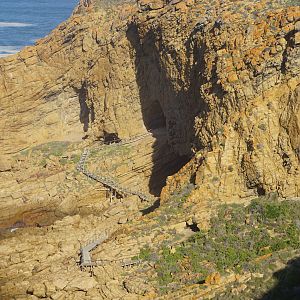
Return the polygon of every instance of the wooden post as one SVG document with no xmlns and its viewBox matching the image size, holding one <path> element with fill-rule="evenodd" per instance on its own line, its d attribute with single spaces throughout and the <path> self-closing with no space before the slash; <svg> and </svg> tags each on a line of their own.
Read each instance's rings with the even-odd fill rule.
<svg viewBox="0 0 300 300">
<path fill-rule="evenodd" d="M 94 272 L 92 264 L 90 267 L 90 272 L 92 278 L 94 276 Z"/>
</svg>

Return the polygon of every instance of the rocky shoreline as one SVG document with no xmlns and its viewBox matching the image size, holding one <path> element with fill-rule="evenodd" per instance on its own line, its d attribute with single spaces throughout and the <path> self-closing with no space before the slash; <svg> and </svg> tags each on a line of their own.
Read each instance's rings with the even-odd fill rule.
<svg viewBox="0 0 300 300">
<path fill-rule="evenodd" d="M 0 299 L 67 299 L 276 299 L 297 299 L 300 281 L 281 281 L 280 276 L 299 278 L 299 220 L 297 216 L 300 196 L 300 6 L 294 1 L 236 1 L 160 0 L 118 1 L 82 0 L 70 18 L 34 46 L 0 60 L 0 127 L 1 131 L 0 168 Z M 86 264 L 86 268 L 80 268 L 80 262 L 88 252 L 91 262 L 103 262 L 97 266 Z M 95 244 L 90 242 L 107 232 L 107 239 Z M 89 149 L 88 161 L 82 158 L 83 149 Z M 286 286 L 289 293 L 281 294 Z"/>
</svg>

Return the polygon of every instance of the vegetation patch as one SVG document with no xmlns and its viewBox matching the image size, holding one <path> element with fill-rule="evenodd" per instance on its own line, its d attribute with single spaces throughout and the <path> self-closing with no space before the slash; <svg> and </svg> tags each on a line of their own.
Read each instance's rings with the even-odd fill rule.
<svg viewBox="0 0 300 300">
<path fill-rule="evenodd" d="M 67 149 L 68 147 L 71 143 L 69 142 L 53 141 L 55 142 L 51 142 L 43 144 L 37 146 L 22 152 L 23 155 L 28 155 L 30 151 L 33 152 L 41 152 L 45 157 L 49 157 L 50 155 L 57 156 L 62 156 Z"/>
<path fill-rule="evenodd" d="M 99 150 L 100 149 L 92 149 L 90 152 L 90 156 L 93 157 L 99 157 L 97 156 L 104 157 L 118 156 L 117 157 L 128 155 L 132 149 L 130 145 L 120 145 L 116 144 L 118 145 L 108 145 Z"/>
<path fill-rule="evenodd" d="M 51 142 L 39 145 L 23 151 L 21 153 L 26 156 L 31 155 L 38 159 L 39 160 L 38 165 L 44 168 L 47 164 L 47 160 L 52 156 L 57 157 L 61 165 L 65 165 L 69 163 L 73 163 L 75 164 L 79 162 L 81 155 L 82 154 L 75 154 L 73 153 L 70 157 L 66 156 L 66 153 L 72 151 L 72 145 L 74 145 L 75 144 L 70 142 L 64 141 L 53 141 L 55 142 Z"/>
<path fill-rule="evenodd" d="M 177 216 L 182 214 L 184 209 L 183 206 L 186 201 L 188 198 L 191 192 L 194 188 L 194 184 L 188 184 L 188 185 L 183 188 L 182 188 L 180 192 L 173 195 L 171 199 L 163 206 L 161 206 L 161 213 L 157 216 L 153 218 L 162 226 L 167 224 L 170 220 L 174 220 Z"/>
<path fill-rule="evenodd" d="M 139 254 L 138 259 L 145 260 L 150 260 L 153 252 L 150 248 L 149 246 L 145 246 L 145 247 L 141 249 Z"/>
<path fill-rule="evenodd" d="M 76 164 L 80 161 L 80 159 L 81 155 L 79 154 L 72 154 L 70 159 L 71 159 L 72 162 Z"/>
<path fill-rule="evenodd" d="M 300 235 L 300 202 L 290 200 L 283 201 L 260 198 L 252 201 L 250 205 L 246 206 L 236 204 L 230 205 L 224 205 L 220 207 L 217 216 L 212 219 L 210 228 L 207 232 L 201 231 L 197 232 L 193 237 L 177 246 L 171 247 L 164 247 L 159 251 L 159 255 L 156 261 L 156 268 L 159 286 L 168 290 L 188 284 L 204 282 L 207 276 L 216 272 L 222 274 L 229 272 L 255 271 L 264 260 L 269 257 L 280 251 L 298 249 L 300 245 L 299 237 Z"/>
</svg>

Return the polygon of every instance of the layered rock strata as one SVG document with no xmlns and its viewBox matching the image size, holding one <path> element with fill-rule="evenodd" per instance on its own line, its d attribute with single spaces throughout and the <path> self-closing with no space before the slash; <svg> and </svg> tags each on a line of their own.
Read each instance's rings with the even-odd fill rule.
<svg viewBox="0 0 300 300">
<path fill-rule="evenodd" d="M 300 9 L 293 1 L 226 1 L 216 2 L 187 0 L 183 1 L 143 0 L 132 2 L 90 0 L 81 2 L 71 17 L 33 47 L 28 47 L 17 54 L 0 60 L 0 225 L 12 230 L 1 233 L 1 296 L 5 299 L 136 299 L 159 298 L 159 289 L 148 280 L 154 276 L 154 266 L 147 264 L 124 271 L 118 261 L 135 257 L 146 244 L 159 245 L 172 238 L 187 239 L 196 230 L 208 228 L 210 217 L 220 203 L 229 202 L 243 203 L 256 196 L 279 194 L 282 198 L 299 196 L 300 124 L 299 108 L 300 98 L 299 75 Z M 162 207 L 153 213 L 158 204 L 145 208 L 136 197 L 118 198 L 112 203 L 107 197 L 104 187 L 75 172 L 76 164 L 85 146 L 92 152 L 87 166 L 91 172 L 113 178 L 122 185 L 138 188 L 140 192 L 160 195 Z M 94 254 L 96 259 L 105 259 L 109 263 L 94 270 L 94 277 L 81 271 L 78 265 L 80 248 L 100 233 L 109 229 L 111 236 Z M 99 141 L 109 142 L 110 137 L 123 140 L 146 134 L 147 138 L 128 147 L 107 146 L 99 149 Z M 198 286 L 180 290 L 176 297 L 190 299 L 191 293 L 202 297 L 205 293 Z M 176 195 L 186 199 L 182 207 L 173 206 Z M 43 228 L 15 228 L 38 223 Z M 224 290 L 227 281 L 216 287 Z M 228 282 L 235 281 L 237 277 L 229 277 Z M 61 144 L 69 147 L 56 149 Z M 168 226 L 162 224 L 166 219 Z"/>
<path fill-rule="evenodd" d="M 86 215 L 92 213 L 98 213 L 110 207 L 114 203 L 118 203 L 121 199 L 119 194 L 118 198 L 110 199 L 110 188 L 90 179 L 75 168 L 83 152 L 83 147 L 90 149 L 90 154 L 85 166 L 89 172 L 113 182 L 124 189 L 143 195 L 150 202 L 142 204 L 133 200 L 132 206 L 142 209 L 150 205 L 156 200 L 151 193 L 156 195 L 164 184 L 167 176 L 177 171 L 179 167 L 173 162 L 181 159 L 176 156 L 169 150 L 165 137 L 159 145 L 155 136 L 166 137 L 165 131 L 160 133 L 148 134 L 140 136 L 135 139 L 119 144 L 104 145 L 98 142 L 93 144 L 86 143 L 82 145 L 62 142 L 48 143 L 34 148 L 15 157 L 11 161 L 11 171 L 0 172 L 0 198 L 1 202 L 0 211 L 0 228 L 8 228 L 38 225 L 43 226 L 67 215 L 78 214 Z"/>
<path fill-rule="evenodd" d="M 205 186 L 204 191 L 217 189 L 222 196 L 236 198 L 276 191 L 283 196 L 299 194 L 299 7 L 289 7 L 287 3 L 258 2 L 251 6 L 242 7 L 240 2 L 226 2 L 209 6 L 204 2 L 183 1 L 169 4 L 159 1 L 119 4 L 108 6 L 96 1 L 79 6 L 81 12 L 73 15 L 70 20 L 53 31 L 51 35 L 39 41 L 35 47 L 29 47 L 18 54 L 1 60 L 2 154 L 10 155 L 33 144 L 54 140 L 78 140 L 87 135 L 94 139 L 113 133 L 123 139 L 161 127 L 167 128 L 169 146 L 179 155 L 189 155 L 200 150 L 205 159 L 204 165 L 195 176 L 198 186 Z M 84 11 L 86 5 L 90 10 Z"/>
</svg>

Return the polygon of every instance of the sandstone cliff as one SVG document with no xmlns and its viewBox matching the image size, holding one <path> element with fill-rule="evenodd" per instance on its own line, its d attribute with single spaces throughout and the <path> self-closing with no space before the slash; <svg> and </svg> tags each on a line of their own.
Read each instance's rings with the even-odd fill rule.
<svg viewBox="0 0 300 300">
<path fill-rule="evenodd" d="M 81 0 L 71 17 L 33 47 L 27 47 L 19 53 L 0 60 L 0 217 L 1 227 L 21 226 L 38 224 L 43 226 L 69 215 L 81 214 L 57 222 L 53 228 L 29 229 L 26 239 L 40 247 L 36 262 L 21 253 L 34 251 L 31 246 L 27 249 L 21 233 L 16 233 L 15 237 L 5 236 L 3 267 L 7 269 L 3 294 L 6 298 L 23 295 L 56 299 L 80 299 L 84 295 L 89 299 L 115 299 L 123 297 L 139 297 L 134 287 L 127 287 L 120 273 L 103 277 L 98 273 L 94 282 L 74 267 L 79 246 L 86 242 L 85 227 L 95 235 L 106 223 L 115 228 L 119 224 L 134 221 L 128 227 L 128 253 L 133 257 L 136 251 L 129 248 L 141 248 L 146 241 L 159 242 L 165 235 L 146 234 L 136 245 L 134 235 L 141 230 L 145 232 L 157 224 L 156 215 L 134 223 L 136 218 L 153 210 L 156 206 L 148 208 L 137 199 L 117 200 L 116 208 L 112 208 L 103 186 L 90 182 L 74 169 L 83 148 L 90 147 L 94 152 L 89 166 L 93 171 L 116 178 L 121 184 L 160 196 L 161 204 L 172 207 L 172 197 L 189 189 L 184 208 L 174 219 L 171 228 L 189 235 L 183 228 L 187 222 L 192 226 L 207 227 L 211 213 L 220 202 L 243 202 L 254 197 L 276 194 L 283 198 L 300 197 L 300 6 L 292 1 L 235 1 L 157 0 L 121 1 Z M 98 148 L 99 141 L 107 141 L 112 137 L 127 141 L 136 136 L 148 136 L 119 152 L 112 147 L 100 152 Z M 69 282 L 54 279 L 70 256 L 74 261 L 70 271 L 74 278 Z M 121 241 L 109 247 L 107 256 L 111 258 L 120 254 L 123 235 Z M 15 252 L 22 271 L 16 276 L 12 262 Z M 55 256 L 57 243 L 70 231 L 70 236 L 66 243 L 57 245 L 61 254 Z M 89 288 L 83 287 L 75 280 L 76 276 L 82 277 Z M 47 255 L 54 256 L 43 266 L 37 266 Z M 32 285 L 36 278 L 42 278 L 43 284 L 36 287 Z M 52 229 L 46 245 L 40 235 L 47 234 Z M 153 296 L 153 287 L 148 286 L 145 293 Z M 59 267 L 46 271 L 50 263 Z M 17 241 L 21 245 L 19 250 L 12 246 Z M 25 283 L 17 287 L 19 276 Z M 164 216 L 165 211 L 159 211 L 157 218 Z"/>
<path fill-rule="evenodd" d="M 229 196 L 244 196 L 249 194 L 248 189 L 261 193 L 276 191 L 283 195 L 294 195 L 299 193 L 299 24 L 299 7 L 287 7 L 264 2 L 242 8 L 239 2 L 210 5 L 191 1 L 166 4 L 162 1 L 140 2 L 136 5 L 126 4 L 122 6 L 105 7 L 104 2 L 82 1 L 82 7 L 87 6 L 88 11 L 76 14 L 33 47 L 29 47 L 18 54 L 1 60 L 1 114 L 2 154 L 13 154 L 31 145 L 54 140 L 78 140 L 87 134 L 92 138 L 98 138 L 107 133 L 116 133 L 121 139 L 163 126 L 167 127 L 169 144 L 179 155 L 189 155 L 202 150 L 206 165 L 198 170 L 196 180 L 198 185 L 208 184 Z"/>
</svg>

